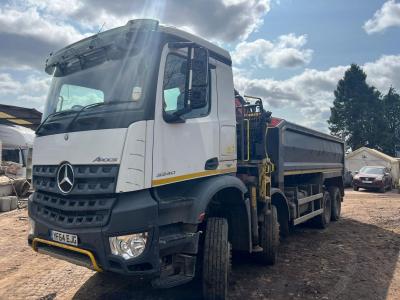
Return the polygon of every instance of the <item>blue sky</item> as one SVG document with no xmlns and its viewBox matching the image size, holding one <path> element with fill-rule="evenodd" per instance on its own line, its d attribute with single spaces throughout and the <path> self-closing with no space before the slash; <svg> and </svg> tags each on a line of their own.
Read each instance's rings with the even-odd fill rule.
<svg viewBox="0 0 400 300">
<path fill-rule="evenodd" d="M 272 3 L 271 10 L 265 18 L 263 26 L 249 37 L 250 40 L 261 38 L 270 39 L 292 32 L 298 35 L 307 34 L 308 38 L 307 46 L 315 51 L 311 63 L 306 66 L 309 68 L 324 69 L 339 65 L 347 65 L 351 63 L 363 64 L 375 60 L 384 54 L 400 54 L 400 29 L 395 27 L 388 28 L 384 33 L 368 35 L 363 28 L 364 23 L 386 2 L 381 0 L 280 0 L 280 4 Z M 269 70 L 269 75 L 277 79 L 283 79 L 301 72 L 303 68 L 289 69 Z"/>
<path fill-rule="evenodd" d="M 156 1 L 130 0 L 70 0 L 66 9 L 64 0 L 0 0 L 0 103 L 32 107 L 43 110 L 50 79 L 43 71 L 44 60 L 49 53 L 96 32 L 104 22 L 106 29 L 125 24 L 127 20 L 142 17 L 158 18 L 163 23 L 185 29 L 215 42 L 231 51 L 234 63 L 235 86 L 243 93 L 261 96 L 274 115 L 317 129 L 326 131 L 329 112 L 337 82 L 351 62 L 362 66 L 368 75 L 368 82 L 385 93 L 391 85 L 400 91 L 400 0 L 194 0 L 160 0 Z"/>
</svg>

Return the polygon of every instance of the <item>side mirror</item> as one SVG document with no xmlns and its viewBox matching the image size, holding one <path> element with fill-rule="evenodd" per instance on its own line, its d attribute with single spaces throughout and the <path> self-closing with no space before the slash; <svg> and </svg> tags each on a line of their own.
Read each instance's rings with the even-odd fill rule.
<svg viewBox="0 0 400 300">
<path fill-rule="evenodd" d="M 185 76 L 186 80 L 185 85 L 185 90 L 183 102 L 183 107 L 169 115 L 164 112 L 164 119 L 169 123 L 184 123 L 185 121 L 184 115 L 194 109 L 206 107 L 208 103 L 209 63 L 209 55 L 208 50 L 192 42 L 174 42 L 167 45 L 171 49 L 187 49 L 187 58 L 185 63 L 183 63 L 180 69 L 180 73 Z"/>
<path fill-rule="evenodd" d="M 353 173 L 358 174 L 359 174 L 359 171 L 356 171 Z"/>
<path fill-rule="evenodd" d="M 209 57 L 208 50 L 204 48 L 196 46 L 189 48 L 188 55 L 188 72 L 186 88 L 186 96 L 185 103 L 189 109 L 196 109 L 205 107 L 207 104 L 207 95 L 209 67 L 208 66 Z"/>
</svg>

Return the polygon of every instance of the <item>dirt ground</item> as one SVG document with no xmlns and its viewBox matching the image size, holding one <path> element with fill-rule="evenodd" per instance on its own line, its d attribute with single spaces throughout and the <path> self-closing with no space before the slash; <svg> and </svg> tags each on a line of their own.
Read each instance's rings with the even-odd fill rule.
<svg viewBox="0 0 400 300">
<path fill-rule="evenodd" d="M 249 256 L 234 257 L 231 294 L 230 299 L 400 299 L 400 194 L 394 193 L 379 194 L 362 191 L 356 192 L 348 190 L 342 208 L 342 219 L 338 222 L 332 223 L 327 230 L 319 230 L 304 226 L 296 228 L 289 238 L 282 243 L 277 264 L 273 268 L 256 265 Z M 0 214 L 0 299 L 185 299 L 201 299 L 201 287 L 198 281 L 179 287 L 168 290 L 154 290 L 145 282 L 112 275 L 97 274 L 93 271 L 45 256 L 36 254 L 27 245 L 26 239 L 28 222 L 26 209 Z"/>
</svg>

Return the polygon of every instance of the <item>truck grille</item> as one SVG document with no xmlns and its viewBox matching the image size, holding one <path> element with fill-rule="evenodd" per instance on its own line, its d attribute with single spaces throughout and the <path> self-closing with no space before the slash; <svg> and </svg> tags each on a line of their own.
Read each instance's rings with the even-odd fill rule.
<svg viewBox="0 0 400 300">
<path fill-rule="evenodd" d="M 74 186 L 69 195 L 78 195 L 109 194 L 115 192 L 118 172 L 118 165 L 74 165 L 73 168 L 75 181 Z M 33 166 L 33 185 L 37 191 L 38 190 L 53 193 L 60 193 L 57 182 L 57 176 L 58 166 L 50 165 L 44 166 Z"/>
<path fill-rule="evenodd" d="M 57 183 L 57 173 L 60 166 L 50 165 L 37 165 L 33 167 L 33 176 L 32 180 L 35 191 L 32 204 L 32 213 L 42 220 L 63 228 L 88 227 L 100 227 L 106 225 L 109 220 L 112 208 L 116 200 L 115 193 L 118 171 L 118 165 L 72 165 L 74 176 L 74 184 L 72 190 L 67 194 L 62 194 Z"/>
<path fill-rule="evenodd" d="M 33 211 L 31 212 L 41 219 L 64 228 L 87 227 L 98 227 L 106 225 L 110 217 L 111 209 L 117 198 L 94 198 L 90 197 L 84 199 L 80 198 L 69 198 L 56 195 L 52 195 L 39 192 L 35 192 L 32 205 Z"/>
</svg>

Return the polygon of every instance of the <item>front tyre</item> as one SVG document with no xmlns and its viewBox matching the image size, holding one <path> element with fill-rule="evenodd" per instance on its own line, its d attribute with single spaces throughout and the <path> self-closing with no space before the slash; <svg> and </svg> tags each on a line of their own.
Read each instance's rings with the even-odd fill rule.
<svg viewBox="0 0 400 300">
<path fill-rule="evenodd" d="M 256 253 L 257 258 L 260 263 L 268 265 L 272 265 L 276 263 L 279 244 L 279 225 L 276 206 L 272 205 L 271 212 L 263 216 L 263 222 L 260 224 L 259 229 L 260 247 L 261 245 L 263 251 Z"/>
<path fill-rule="evenodd" d="M 202 274 L 203 286 L 203 297 L 210 300 L 227 299 L 228 289 L 228 281 L 230 270 L 231 246 L 228 240 L 228 223 L 226 219 L 222 218 L 209 218 L 207 221 L 204 245 L 203 270 Z"/>
</svg>

